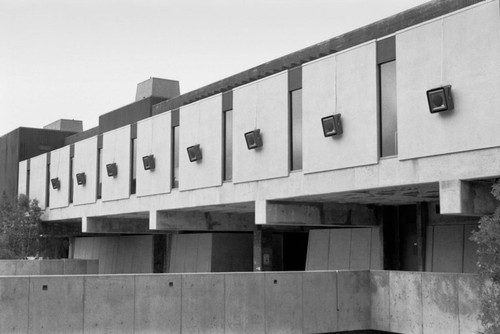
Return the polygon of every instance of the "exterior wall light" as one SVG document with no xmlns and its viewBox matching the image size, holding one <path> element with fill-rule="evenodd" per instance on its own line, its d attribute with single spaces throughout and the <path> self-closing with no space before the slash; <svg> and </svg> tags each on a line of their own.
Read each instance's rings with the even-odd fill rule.
<svg viewBox="0 0 500 334">
<path fill-rule="evenodd" d="M 430 113 L 437 113 L 445 111 L 453 110 L 454 105 L 451 93 L 451 85 L 444 86 L 426 91 Z"/>
<path fill-rule="evenodd" d="M 155 160 L 154 155 L 146 155 L 148 156 L 143 156 L 142 158 L 144 170 L 154 170 L 155 168 Z"/>
<path fill-rule="evenodd" d="M 187 148 L 187 152 L 189 157 L 190 162 L 194 162 L 202 160 L 202 154 L 201 149 L 199 144 L 196 145 L 192 146 L 191 146 Z"/>
<path fill-rule="evenodd" d="M 247 146 L 249 150 L 258 148 L 263 146 L 263 143 L 262 138 L 260 133 L 260 129 L 255 129 L 255 130 L 248 132 L 244 134 Z"/>
<path fill-rule="evenodd" d="M 77 184 L 80 185 L 85 185 L 86 183 L 86 175 L 83 171 L 82 173 L 77 173 L 76 176 Z"/>
<path fill-rule="evenodd" d="M 118 173 L 118 168 L 116 163 L 106 164 L 107 173 L 108 177 L 116 177 Z"/>
<path fill-rule="evenodd" d="M 53 189 L 58 189 L 56 190 L 60 189 L 60 182 L 59 178 L 55 177 L 57 178 L 53 178 L 49 181 L 51 181 L 51 184 Z"/>
<path fill-rule="evenodd" d="M 335 114 L 330 116 L 324 117 L 321 120 L 323 131 L 325 137 L 337 136 L 342 134 L 343 132 L 341 117 L 341 116 L 340 112 L 339 114 Z"/>
</svg>

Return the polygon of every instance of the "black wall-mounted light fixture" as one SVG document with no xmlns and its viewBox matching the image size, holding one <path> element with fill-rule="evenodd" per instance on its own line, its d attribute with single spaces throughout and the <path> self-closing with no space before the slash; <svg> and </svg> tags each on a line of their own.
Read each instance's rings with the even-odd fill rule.
<svg viewBox="0 0 500 334">
<path fill-rule="evenodd" d="M 343 131 L 341 118 L 341 114 L 339 113 L 340 114 L 335 114 L 330 116 L 324 117 L 321 120 L 323 131 L 324 136 L 327 137 L 342 135 Z"/>
<path fill-rule="evenodd" d="M 426 91 L 429 108 L 430 113 L 436 113 L 453 110 L 454 105 L 451 93 L 451 85 L 440 87 Z"/>
<path fill-rule="evenodd" d="M 53 178 L 49 181 L 51 181 L 52 188 L 55 189 L 60 189 L 60 182 L 59 178 L 55 177 L 57 178 Z"/>
<path fill-rule="evenodd" d="M 202 159 L 202 154 L 201 149 L 199 144 L 195 145 L 194 145 L 187 148 L 187 152 L 189 157 L 190 162 L 194 162 L 199 161 Z"/>
<path fill-rule="evenodd" d="M 117 176 L 118 172 L 118 168 L 116 163 L 106 164 L 107 173 L 108 177 L 113 177 Z"/>
<path fill-rule="evenodd" d="M 83 171 L 82 173 L 77 173 L 76 176 L 77 184 L 80 185 L 85 185 L 86 183 L 86 175 Z"/>
<path fill-rule="evenodd" d="M 146 155 L 148 156 L 143 156 L 142 158 L 144 170 L 154 170 L 155 168 L 155 160 L 154 155 Z"/>
<path fill-rule="evenodd" d="M 255 130 L 247 132 L 244 134 L 247 146 L 249 150 L 258 148 L 263 146 L 263 143 L 262 138 L 260 133 L 260 129 L 255 129 Z"/>
</svg>

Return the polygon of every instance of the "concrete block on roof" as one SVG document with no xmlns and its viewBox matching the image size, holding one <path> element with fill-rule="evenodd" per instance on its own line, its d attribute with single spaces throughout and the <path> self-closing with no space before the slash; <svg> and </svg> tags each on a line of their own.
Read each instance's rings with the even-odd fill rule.
<svg viewBox="0 0 500 334">
<path fill-rule="evenodd" d="M 83 121 L 79 120 L 69 119 L 60 119 L 58 120 L 53 122 L 43 127 L 44 128 L 42 129 L 63 131 L 74 132 L 78 133 L 83 131 Z"/>
<path fill-rule="evenodd" d="M 137 84 L 136 96 L 135 101 L 154 96 L 169 99 L 176 97 L 180 95 L 180 88 L 179 81 L 159 78 L 152 77 Z"/>
</svg>

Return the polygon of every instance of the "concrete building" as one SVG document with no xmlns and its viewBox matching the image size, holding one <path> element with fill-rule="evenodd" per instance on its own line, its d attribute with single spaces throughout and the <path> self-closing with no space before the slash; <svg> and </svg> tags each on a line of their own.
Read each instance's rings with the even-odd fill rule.
<svg viewBox="0 0 500 334">
<path fill-rule="evenodd" d="M 375 269 L 464 273 L 475 271 L 475 246 L 468 238 L 480 216 L 493 211 L 495 203 L 488 190 L 500 173 L 500 118 L 496 115 L 500 104 L 500 25 L 498 1 L 434 1 L 179 96 L 179 82 L 153 78 L 138 85 L 136 103 L 100 116 L 98 128 L 67 138 L 65 146 L 19 162 L 18 189 L 41 201 L 46 223 L 77 227 L 83 233 L 103 234 L 92 238 L 81 237 L 72 240 L 72 258 L 99 258 L 101 273 L 355 269 Z"/>
<path fill-rule="evenodd" d="M 466 309 L 467 293 L 458 292 L 473 281 L 468 276 L 446 276 L 450 281 L 394 272 L 475 273 L 475 245 L 468 239 L 480 216 L 493 212 L 497 204 L 488 191 L 500 174 L 500 6 L 498 0 L 447 0 L 434 1 L 264 64 L 180 96 L 177 81 L 152 78 L 138 85 L 136 102 L 101 116 L 98 127 L 65 139 L 65 146 L 19 162 L 18 189 L 41 201 L 47 226 L 80 230 L 82 236 L 72 237 L 70 258 L 99 260 L 99 273 L 174 273 L 264 271 L 303 271 L 301 294 L 302 318 L 286 314 L 290 326 L 299 319 L 302 332 L 330 332 L 336 330 L 371 329 L 400 332 L 469 332 L 478 325 Z M 340 293 L 361 293 L 356 284 L 344 291 L 334 290 L 338 323 L 318 329 L 315 322 L 305 316 L 306 299 L 316 295 L 313 305 L 322 301 L 322 292 L 312 289 L 321 283 L 305 280 L 308 270 L 350 270 L 337 273 L 346 282 L 357 282 L 356 270 L 373 270 L 365 279 L 380 290 L 365 292 L 370 297 L 365 320 L 356 322 L 357 308 L 343 314 Z M 450 288 L 457 297 L 456 314 L 450 318 L 436 318 L 444 311 L 435 303 L 425 304 L 439 284 Z M 242 276 L 206 276 L 223 287 L 238 281 L 253 292 Z M 285 294 L 266 290 L 265 303 L 278 313 L 285 306 L 272 303 Z M 388 277 L 396 293 L 382 297 Z M 266 276 L 264 284 L 277 284 L 278 276 Z M 420 319 L 414 323 L 409 314 L 419 308 Z M 193 282 L 200 276 L 182 276 L 182 280 Z M 348 323 L 364 324 L 357 326 L 340 325 L 342 317 Z M 315 330 L 305 328 L 308 320 Z"/>
</svg>

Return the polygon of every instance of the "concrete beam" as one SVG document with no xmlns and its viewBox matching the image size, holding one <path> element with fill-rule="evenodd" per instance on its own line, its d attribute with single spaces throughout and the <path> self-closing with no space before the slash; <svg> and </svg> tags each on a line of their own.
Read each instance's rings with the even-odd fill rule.
<svg viewBox="0 0 500 334">
<path fill-rule="evenodd" d="M 311 204 L 303 203 L 297 204 L 293 203 L 289 203 L 267 202 L 266 209 L 266 224 L 275 225 L 323 225 L 322 212 L 322 206 L 318 204 Z"/>
<path fill-rule="evenodd" d="M 251 231 L 255 230 L 254 217 L 254 213 L 233 213 L 211 212 L 194 212 L 172 211 L 156 211 L 156 220 L 150 227 L 151 229 L 167 231 Z"/>
<path fill-rule="evenodd" d="M 449 180 L 439 182 L 440 212 L 442 214 L 472 216 L 478 217 L 491 214 L 494 212 L 499 203 L 493 196 L 491 193 L 491 184 L 487 182 L 454 180 Z"/>
<path fill-rule="evenodd" d="M 366 205 L 354 204 L 326 203 L 307 203 L 285 202 L 273 202 L 267 201 L 265 207 L 265 213 L 258 215 L 264 219 L 264 224 L 275 225 L 323 226 L 349 226 L 353 225 L 362 226 L 370 226 L 377 225 L 377 221 L 374 208 L 370 208 Z M 256 205 L 256 210 L 263 208 Z"/>
<path fill-rule="evenodd" d="M 82 232 L 87 233 L 108 233 L 131 234 L 139 234 L 143 233 L 147 234 L 151 234 L 152 231 L 149 230 L 149 223 L 147 219 L 116 218 L 100 217 L 82 217 Z"/>
</svg>

